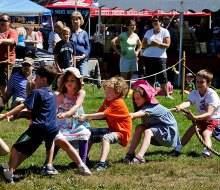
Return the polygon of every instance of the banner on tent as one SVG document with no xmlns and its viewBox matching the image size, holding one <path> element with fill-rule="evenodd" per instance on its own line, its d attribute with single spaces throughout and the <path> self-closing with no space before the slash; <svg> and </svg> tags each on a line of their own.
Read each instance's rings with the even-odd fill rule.
<svg viewBox="0 0 220 190">
<path fill-rule="evenodd" d="M 92 0 L 61 0 L 55 3 L 46 5 L 47 8 L 76 8 L 74 7 L 81 8 L 90 8 L 92 4 Z"/>
<path fill-rule="evenodd" d="M 161 10 L 159 10 L 152 12 L 148 10 L 136 11 L 135 9 L 123 10 L 119 8 L 112 9 L 106 8 L 101 8 L 101 16 L 130 16 L 143 17 L 152 16 L 156 14 L 160 16 L 172 16 L 174 15 L 179 16 L 180 13 L 174 10 L 173 10 L 169 12 L 165 12 Z M 184 14 L 184 16 L 210 16 L 211 14 L 211 12 L 198 12 L 194 13 L 189 11 L 185 11 Z M 90 15 L 91 17 L 95 17 L 99 15 L 99 9 L 97 8 L 91 8 L 90 11 Z"/>
</svg>

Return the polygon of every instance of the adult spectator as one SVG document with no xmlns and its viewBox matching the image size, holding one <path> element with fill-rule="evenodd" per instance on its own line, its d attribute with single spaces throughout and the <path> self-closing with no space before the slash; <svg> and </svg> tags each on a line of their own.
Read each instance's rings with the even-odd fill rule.
<svg viewBox="0 0 220 190">
<path fill-rule="evenodd" d="M 7 103 L 12 96 L 12 103 L 11 108 L 14 108 L 26 98 L 26 89 L 28 78 L 29 77 L 31 76 L 33 68 L 34 62 L 32 58 L 25 58 L 23 62 L 22 61 L 22 65 L 21 69 L 18 69 L 12 73 L 8 82 L 7 86 L 7 90 L 5 96 Z"/>
<path fill-rule="evenodd" d="M 42 32 L 38 29 L 40 28 L 35 28 L 35 31 L 38 35 L 39 43 L 37 44 L 37 48 L 42 49 L 43 49 L 43 37 Z"/>
<path fill-rule="evenodd" d="M 71 20 L 73 28 L 72 34 L 70 38 L 70 42 L 71 41 L 75 44 L 76 54 L 76 66 L 79 70 L 81 75 L 84 76 L 89 76 L 88 71 L 87 62 L 88 56 L 89 58 L 90 47 L 88 35 L 86 31 L 80 28 L 84 24 L 84 20 L 81 13 L 76 11 L 74 12 L 73 12 L 71 16 Z"/>
<path fill-rule="evenodd" d="M 16 30 L 18 37 L 18 42 L 16 46 L 16 58 L 21 59 L 19 58 L 24 58 L 25 50 L 25 44 L 24 40 L 26 39 L 27 32 L 25 28 L 22 26 L 18 27 L 17 26 Z"/>
<path fill-rule="evenodd" d="M 18 37 L 18 41 L 17 46 L 20 46 L 25 47 L 25 42 L 24 41 L 26 38 L 27 33 L 26 29 L 22 26 L 18 27 L 17 26 L 16 30 Z"/>
<path fill-rule="evenodd" d="M 115 51 L 120 57 L 120 73 L 122 77 L 126 80 L 130 90 L 130 81 L 132 76 L 134 72 L 138 71 L 138 56 L 140 51 L 142 47 L 142 44 L 137 34 L 135 33 L 134 32 L 136 28 L 136 22 L 133 20 L 131 20 L 130 19 L 126 22 L 126 26 L 127 30 L 116 37 L 111 41 L 112 45 L 112 46 Z M 117 43 L 120 43 L 120 49 L 117 48 Z"/>
<path fill-rule="evenodd" d="M 39 37 L 37 33 L 37 32 L 34 31 L 34 27 L 30 26 L 28 27 L 27 28 L 27 34 L 25 42 L 26 47 L 30 48 L 35 47 L 37 47 L 37 44 L 39 44 Z"/>
<path fill-rule="evenodd" d="M 161 26 L 161 20 L 159 16 L 155 14 L 152 18 L 152 22 L 153 28 L 149 30 L 146 32 L 142 41 L 142 47 L 146 49 L 144 50 L 143 54 L 144 58 L 144 63 L 146 70 L 146 75 L 148 76 L 162 71 L 166 69 L 167 57 L 166 51 L 167 49 L 170 45 L 170 36 L 169 31 Z M 169 95 L 168 88 L 168 80 L 166 71 L 164 71 L 156 76 L 150 77 L 147 78 L 147 81 L 153 86 L 154 86 L 155 80 L 157 76 L 157 80 L 161 85 L 161 87 L 164 93 L 165 97 L 169 99 L 173 99 L 173 97 Z"/>
<path fill-rule="evenodd" d="M 15 51 L 16 45 L 18 41 L 18 36 L 16 31 L 15 30 L 10 28 L 10 19 L 9 15 L 4 13 L 5 14 L 0 15 L 0 92 L 3 96 L 5 93 L 5 92 L 7 81 L 7 76 L 8 64 L 14 64 L 15 62 L 16 55 Z"/>
<path fill-rule="evenodd" d="M 60 35 L 61 35 L 62 28 L 64 27 L 62 22 L 60 21 L 59 21 L 55 23 L 54 27 L 54 31 L 52 31 L 49 33 L 48 44 L 49 48 L 48 46 L 48 52 L 53 53 L 55 47 L 57 42 L 59 42 L 61 39 Z"/>
</svg>

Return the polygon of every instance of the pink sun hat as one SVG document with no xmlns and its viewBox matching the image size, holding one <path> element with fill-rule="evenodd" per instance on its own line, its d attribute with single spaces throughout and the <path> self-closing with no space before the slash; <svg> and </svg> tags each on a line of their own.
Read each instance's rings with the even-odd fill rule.
<svg viewBox="0 0 220 190">
<path fill-rule="evenodd" d="M 147 81 L 143 80 L 140 80 L 134 83 L 134 89 L 138 87 L 139 87 L 143 88 L 147 95 L 147 97 L 146 97 L 148 101 L 152 104 L 157 104 L 159 103 L 157 99 L 155 97 L 156 92 L 155 90 Z"/>
</svg>

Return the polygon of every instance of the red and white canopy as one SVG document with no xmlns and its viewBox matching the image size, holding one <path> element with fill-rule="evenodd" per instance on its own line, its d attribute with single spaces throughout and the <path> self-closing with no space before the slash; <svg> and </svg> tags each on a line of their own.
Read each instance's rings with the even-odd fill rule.
<svg viewBox="0 0 220 190">
<path fill-rule="evenodd" d="M 103 8 L 105 7 L 101 8 L 101 16 L 124 16 L 141 17 L 145 17 L 152 16 L 156 14 L 160 16 L 172 16 L 174 15 L 179 16 L 180 13 L 174 10 L 173 10 L 169 12 L 165 12 L 161 10 L 157 10 L 153 12 L 150 11 L 145 9 L 141 11 L 136 11 L 135 9 L 123 10 L 119 8 L 109 9 L 111 8 Z M 210 16 L 211 14 L 211 12 L 205 13 L 207 12 L 198 12 L 194 13 L 189 11 L 185 11 L 184 14 L 186 16 Z M 95 17 L 99 15 L 99 9 L 97 8 L 91 8 L 90 11 L 90 15 L 91 17 Z"/>
<path fill-rule="evenodd" d="M 61 0 L 55 3 L 46 5 L 45 7 L 50 8 L 68 8 L 66 9 L 70 8 L 68 9 L 73 8 L 90 8 L 92 5 L 92 0 Z"/>
</svg>

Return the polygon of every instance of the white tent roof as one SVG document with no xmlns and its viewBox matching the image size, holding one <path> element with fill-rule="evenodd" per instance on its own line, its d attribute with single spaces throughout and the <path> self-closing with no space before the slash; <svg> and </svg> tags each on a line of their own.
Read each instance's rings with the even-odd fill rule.
<svg viewBox="0 0 220 190">
<path fill-rule="evenodd" d="M 113 8 L 117 7 L 126 10 L 132 8 L 138 10 L 136 11 L 140 11 L 144 9 L 149 9 L 147 10 L 154 11 L 160 9 L 166 12 L 168 12 L 172 10 L 175 10 L 179 12 L 183 12 L 188 10 L 192 10 L 196 12 L 203 11 L 201 10 L 207 9 L 214 12 L 219 10 L 220 8 L 220 0 L 99 0 L 99 6 L 107 7 L 109 8 Z"/>
<path fill-rule="evenodd" d="M 39 16 L 39 14 L 42 15 L 51 15 L 51 10 L 48 9 L 33 2 L 29 0 L 0 0 L 0 14 L 5 13 L 9 14 L 11 16 Z"/>
</svg>

